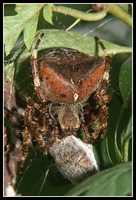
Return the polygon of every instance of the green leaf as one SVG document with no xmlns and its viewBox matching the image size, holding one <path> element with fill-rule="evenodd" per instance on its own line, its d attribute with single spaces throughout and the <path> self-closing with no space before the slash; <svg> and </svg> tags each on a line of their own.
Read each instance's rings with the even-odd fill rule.
<svg viewBox="0 0 136 200">
<path fill-rule="evenodd" d="M 130 140 L 132 136 L 132 116 L 131 116 L 127 126 L 126 130 L 122 132 L 121 139 L 121 143 L 123 154 L 123 161 L 126 162 L 128 161 L 129 153 L 129 148 Z"/>
<path fill-rule="evenodd" d="M 39 16 L 39 11 L 33 18 L 26 23 L 24 30 L 24 42 L 28 50 L 30 50 L 30 49 L 35 38 L 35 34 L 37 29 L 37 27 Z"/>
<path fill-rule="evenodd" d="M 118 144 L 120 143 L 118 142 L 117 138 L 119 130 L 119 126 L 121 122 L 121 119 L 123 115 L 124 109 L 124 105 L 123 105 L 120 111 L 118 119 L 116 125 L 114 135 L 114 146 L 113 146 L 117 160 L 118 160 L 118 164 L 119 163 L 123 162 L 123 157 Z"/>
<path fill-rule="evenodd" d="M 122 65 L 119 76 L 119 85 L 121 92 L 124 103 L 126 107 L 131 106 L 132 96 L 132 57 L 129 57 Z"/>
<path fill-rule="evenodd" d="M 128 138 L 132 135 L 132 116 L 131 116 L 129 121 L 127 125 L 127 127 L 125 133 L 122 134 L 122 139 L 124 140 Z"/>
<path fill-rule="evenodd" d="M 96 45 L 94 37 L 83 36 L 80 34 L 75 33 L 73 32 L 69 32 L 51 29 L 52 30 L 47 30 L 41 30 L 37 32 L 38 34 L 43 33 L 44 33 L 44 37 L 43 37 L 41 42 L 38 48 L 39 52 L 41 50 L 49 49 L 47 48 L 64 47 L 71 48 L 85 53 L 91 56 L 96 54 L 95 53 Z M 105 40 L 101 40 L 104 44 L 109 54 L 126 53 L 124 52 L 128 53 L 132 52 L 132 48 L 130 47 L 120 46 L 113 43 L 109 42 Z M 99 49 L 99 53 L 98 51 L 99 56 L 105 56 L 105 54 L 103 50 L 98 45 Z M 35 39 L 35 43 L 37 41 L 38 37 L 38 35 Z M 28 53 L 27 49 L 23 54 L 26 54 L 26 52 Z M 31 53 L 30 51 L 29 56 Z M 34 45 L 33 46 L 34 48 Z"/>
<path fill-rule="evenodd" d="M 15 71 L 14 62 L 10 62 L 12 63 L 8 63 L 4 68 L 4 69 L 6 73 L 6 81 L 13 82 L 11 83 L 15 82 L 13 80 Z"/>
<path fill-rule="evenodd" d="M 122 163 L 113 167 L 107 169 L 99 172 L 91 177 L 90 177 L 81 183 L 76 186 L 67 193 L 66 192 L 65 196 L 131 196 L 132 194 L 132 163 L 130 162 L 125 162 L 127 163 Z"/>
<path fill-rule="evenodd" d="M 52 18 L 52 10 L 53 4 L 46 4 L 48 5 L 44 6 L 43 11 L 43 16 L 45 20 L 49 23 L 53 25 Z"/>
<path fill-rule="evenodd" d="M 113 164 L 109 153 L 108 144 L 108 138 L 106 137 L 105 136 L 104 140 L 102 140 L 100 144 L 96 146 L 93 146 L 93 151 L 99 167 L 101 168 L 99 169 L 105 169 L 112 166 Z"/>
<path fill-rule="evenodd" d="M 120 6 L 126 11 L 131 14 L 132 14 L 132 5 L 130 4 L 119 4 L 119 6 Z"/>
<path fill-rule="evenodd" d="M 16 41 L 23 30 L 26 29 L 25 32 L 24 37 L 24 41 L 28 49 L 29 50 L 33 42 L 35 33 L 37 27 L 37 23 L 38 17 L 39 12 L 43 6 L 42 4 L 29 4 L 25 5 L 16 9 L 18 13 L 17 15 L 11 16 L 5 16 L 4 19 L 4 39 L 5 49 L 6 55 L 8 55 L 13 47 L 14 47 Z M 26 33 L 27 31 L 27 35 Z"/>
<path fill-rule="evenodd" d="M 90 55 L 90 56 L 95 55 L 96 45 L 94 37 L 83 36 L 80 34 L 75 33 L 73 32 L 69 32 L 57 30 L 53 30 L 53 29 L 51 30 L 42 30 L 38 31 L 39 33 L 42 32 L 45 34 L 39 46 L 39 49 L 43 50 L 44 49 L 58 47 L 65 47 L 75 49 Z M 110 55 L 113 54 L 129 52 L 132 52 L 132 48 L 130 47 L 120 46 L 109 42 L 104 40 L 101 40 L 104 44 L 107 50 Z M 99 52 L 97 53 L 101 56 L 105 56 L 105 54 L 103 50 L 102 50 L 100 46 L 98 46 Z"/>
<path fill-rule="evenodd" d="M 14 83 L 14 79 L 15 69 L 15 62 L 18 57 L 25 47 L 25 46 L 26 45 L 22 44 L 19 49 L 18 48 L 10 60 L 9 57 L 7 60 L 5 57 L 5 62 L 4 69 L 6 73 L 6 81 L 8 81 Z"/>
</svg>

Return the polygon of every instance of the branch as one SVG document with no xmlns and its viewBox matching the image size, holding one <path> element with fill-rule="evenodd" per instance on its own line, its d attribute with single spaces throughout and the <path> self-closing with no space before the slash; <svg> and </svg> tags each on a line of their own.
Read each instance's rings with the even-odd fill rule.
<svg viewBox="0 0 136 200">
<path fill-rule="evenodd" d="M 116 4 L 105 4 L 104 6 L 104 10 L 109 13 L 115 16 L 120 19 L 124 22 L 131 27 L 132 27 L 132 19 L 131 15 L 118 5 Z"/>
<path fill-rule="evenodd" d="M 113 14 L 111 15 L 115 16 L 120 19 L 124 22 L 131 27 L 132 27 L 132 19 L 131 15 L 122 8 L 117 4 L 92 4 L 92 6 L 95 11 L 99 11 L 100 12 L 88 13 L 87 13 L 70 8 L 65 7 L 61 6 L 53 6 L 52 11 L 60 13 L 74 17 L 74 18 L 86 21 L 97 21 L 103 19 L 107 14 L 108 13 Z"/>
<path fill-rule="evenodd" d="M 81 11 L 77 11 L 77 10 L 61 6 L 53 6 L 52 11 L 60 13 L 67 15 L 69 15 L 75 18 L 78 18 L 85 21 L 97 21 L 103 19 L 107 14 L 108 13 L 104 10 L 100 12 L 90 13 L 86 13 Z"/>
</svg>

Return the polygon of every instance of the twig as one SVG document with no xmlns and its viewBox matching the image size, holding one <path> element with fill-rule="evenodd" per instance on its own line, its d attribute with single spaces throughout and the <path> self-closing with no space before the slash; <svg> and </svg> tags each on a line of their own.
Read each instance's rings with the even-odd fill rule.
<svg viewBox="0 0 136 200">
<path fill-rule="evenodd" d="M 104 10 L 100 12 L 88 13 L 87 13 L 80 11 L 74 9 L 61 6 L 53 6 L 52 11 L 60 13 L 67 15 L 73 16 L 73 17 L 78 19 L 78 18 L 85 21 L 97 21 L 103 19 L 107 14 L 108 13 Z"/>
</svg>

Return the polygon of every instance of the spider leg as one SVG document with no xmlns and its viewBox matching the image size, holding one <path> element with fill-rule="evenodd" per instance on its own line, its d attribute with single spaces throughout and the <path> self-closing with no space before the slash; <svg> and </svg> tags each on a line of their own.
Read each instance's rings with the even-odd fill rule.
<svg viewBox="0 0 136 200">
<path fill-rule="evenodd" d="M 91 136 L 89 140 L 92 144 L 96 143 L 104 138 L 107 132 L 108 128 L 107 120 L 108 116 L 108 110 L 107 103 L 111 101 L 111 99 L 112 99 L 110 95 L 106 95 L 107 90 L 109 85 L 109 75 L 110 67 L 111 57 L 107 54 L 106 49 L 102 42 L 96 37 L 95 37 L 98 42 L 105 53 L 106 57 L 105 58 L 105 68 L 102 80 L 102 84 L 100 90 L 99 88 L 95 94 L 94 93 L 93 99 L 95 102 L 95 108 L 90 115 L 90 124 L 88 124 L 88 129 L 93 126 L 93 124 L 95 125 L 93 129 L 94 129 L 94 131 Z M 91 107 L 90 109 L 92 109 Z"/>
<path fill-rule="evenodd" d="M 100 38 L 95 37 L 95 38 L 98 42 L 103 50 L 106 56 L 105 59 L 105 69 L 102 80 L 102 85 L 100 89 L 96 92 L 93 98 L 96 103 L 96 111 L 98 106 L 98 112 L 96 116 L 94 114 L 95 110 L 92 114 L 91 117 L 92 122 L 95 123 L 96 123 L 95 129 L 91 136 L 90 141 L 92 143 L 96 143 L 94 142 L 98 140 L 96 139 L 102 140 L 105 136 L 107 132 L 108 128 L 107 122 L 108 114 L 108 110 L 107 103 L 111 101 L 112 97 L 109 95 L 104 94 L 106 93 L 109 85 L 109 75 L 110 67 L 111 57 L 107 54 L 106 49 L 104 45 L 99 39 Z"/>
<path fill-rule="evenodd" d="M 38 123 L 34 121 L 32 121 L 29 126 L 29 131 L 30 129 L 31 133 L 36 139 L 40 148 L 41 148 L 45 156 L 46 155 L 47 156 L 46 142 L 44 140 L 42 136 L 39 131 L 41 131 L 42 133 L 43 130 L 39 128 L 39 123 Z"/>
<path fill-rule="evenodd" d="M 108 81 L 104 79 L 102 82 L 102 88 L 95 93 L 93 98 L 96 103 L 96 111 L 95 109 L 91 116 L 92 123 L 93 121 L 96 125 L 91 137 L 90 140 L 91 143 L 95 143 L 95 140 L 97 143 L 97 139 L 100 140 L 102 140 L 105 136 L 107 132 L 108 128 L 107 122 L 108 114 L 108 110 L 107 103 L 111 101 L 111 99 L 112 99 L 110 95 L 107 95 L 105 94 L 107 90 L 108 86 Z M 95 112 L 97 112 L 97 115 L 94 115 Z"/>
<path fill-rule="evenodd" d="M 20 160 L 20 175 L 24 174 L 23 173 L 23 171 L 24 163 L 28 154 L 30 144 L 31 140 L 30 141 L 31 136 L 30 132 L 29 132 L 27 127 L 26 126 L 24 133 L 23 143 L 22 148 L 22 154 Z"/>
<path fill-rule="evenodd" d="M 36 139 L 40 147 L 45 155 L 47 155 L 47 152 L 46 143 L 43 138 L 40 132 L 46 132 L 46 122 L 39 110 L 38 111 L 35 107 L 37 106 L 38 108 L 38 104 L 33 102 L 30 98 L 28 98 L 29 102 L 30 103 L 36 106 L 34 107 L 33 107 L 30 105 L 28 105 L 25 111 L 24 119 L 24 123 L 25 127 L 23 143 L 22 148 L 22 153 L 20 161 L 20 174 L 22 175 L 24 163 L 26 158 L 28 154 L 30 143 L 31 136 L 34 136 Z"/>
<path fill-rule="evenodd" d="M 88 129 L 86 125 L 83 123 L 82 125 L 81 123 L 81 128 L 83 132 L 84 136 L 84 143 L 86 143 L 90 142 L 90 137 L 88 133 Z"/>
<path fill-rule="evenodd" d="M 59 130 L 57 126 L 55 126 L 52 132 L 52 137 L 50 143 L 51 145 L 55 142 L 58 137 L 59 133 Z"/>
<path fill-rule="evenodd" d="M 40 35 L 37 41 L 34 49 L 32 53 L 31 60 L 30 59 L 31 65 L 32 73 L 34 84 L 34 88 L 37 95 L 37 96 L 42 103 L 48 102 L 47 101 L 47 99 L 46 99 L 44 94 L 43 93 L 40 82 L 39 73 L 39 69 L 37 61 L 38 48 L 41 41 L 44 35 L 44 33 L 40 34 Z"/>
<path fill-rule="evenodd" d="M 108 128 L 107 125 L 108 127 L 107 122 L 108 112 L 108 108 L 106 104 L 105 104 L 99 108 L 97 116 L 95 116 L 92 114 L 91 118 L 93 118 L 95 128 L 94 126 L 94 130 L 89 140 L 91 144 L 94 144 L 101 141 L 105 136 L 107 132 Z"/>
</svg>

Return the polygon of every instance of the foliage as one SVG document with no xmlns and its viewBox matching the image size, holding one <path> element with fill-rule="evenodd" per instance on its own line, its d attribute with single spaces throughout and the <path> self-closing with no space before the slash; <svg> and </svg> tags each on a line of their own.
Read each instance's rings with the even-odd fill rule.
<svg viewBox="0 0 136 200">
<path fill-rule="evenodd" d="M 21 179 L 18 173 L 16 188 L 17 192 L 22 194 L 22 196 L 64 196 L 62 195 L 77 196 L 132 196 L 132 169 L 131 165 L 132 155 L 132 96 L 132 67 L 131 46 L 122 46 L 119 42 L 116 44 L 106 40 L 102 40 L 109 54 L 112 55 L 111 71 L 110 76 L 110 85 L 108 93 L 112 94 L 113 100 L 109 107 L 109 130 L 106 138 L 98 145 L 94 147 L 94 151 L 96 158 L 101 170 L 98 174 L 94 175 L 78 185 L 74 187 L 70 182 L 63 178 L 61 174 L 57 171 L 52 159 L 45 158 L 39 148 L 32 148 L 25 164 L 25 173 Z M 55 47 L 64 47 L 73 48 L 93 56 L 96 52 L 96 47 L 99 49 L 97 53 L 101 56 L 104 56 L 104 52 L 100 48 L 96 46 L 95 41 L 93 37 L 85 36 L 72 32 L 68 32 L 61 30 L 56 30 L 54 26 L 54 12 L 52 12 L 56 7 L 52 4 L 44 5 L 46 4 L 16 4 L 16 14 L 12 16 L 4 16 L 4 31 L 5 57 L 6 64 L 5 69 L 8 81 L 13 82 L 18 89 L 27 92 L 32 98 L 36 98 L 32 84 L 31 86 L 32 80 L 29 59 L 39 33 L 44 32 L 44 38 L 43 38 L 39 48 L 41 51 L 48 48 Z M 13 46 L 14 47 L 19 36 L 23 31 L 23 42 L 11 58 Z M 50 24 L 51 28 L 38 29 L 39 24 L 39 20 L 44 21 L 44 19 Z M 130 5 L 126 4 L 122 7 L 131 15 Z M 41 17 L 41 13 L 43 14 L 43 18 Z M 128 39 L 125 37 L 124 41 Z"/>
<path fill-rule="evenodd" d="M 131 162 L 126 162 L 128 163 L 123 163 L 107 169 L 102 171 L 94 176 L 85 180 L 85 181 L 74 187 L 70 192 L 66 193 L 66 195 L 75 196 L 79 195 L 82 196 L 129 196 L 131 195 L 132 181 L 131 179 L 132 175 L 132 166 Z M 96 180 L 99 180 L 99 184 L 98 185 Z M 122 180 L 123 178 L 124 182 L 123 184 Z M 127 184 L 124 183 L 127 182 Z"/>
</svg>

